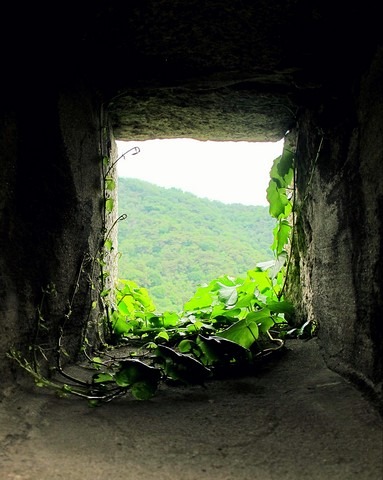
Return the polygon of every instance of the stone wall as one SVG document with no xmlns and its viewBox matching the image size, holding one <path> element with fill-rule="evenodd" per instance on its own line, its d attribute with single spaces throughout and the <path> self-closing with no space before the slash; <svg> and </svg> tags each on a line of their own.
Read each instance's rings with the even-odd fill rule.
<svg viewBox="0 0 383 480">
<path fill-rule="evenodd" d="M 0 292 L 0 374 L 3 382 L 10 377 L 6 352 L 13 345 L 27 349 L 33 340 L 36 310 L 44 288 L 53 283 L 59 295 L 44 302 L 44 314 L 51 332 L 45 338 L 50 349 L 72 298 L 72 315 L 67 323 L 68 345 L 72 358 L 77 351 L 90 309 L 89 282 L 82 279 L 77 293 L 73 294 L 84 255 L 94 256 L 100 243 L 102 203 L 102 155 L 113 155 L 113 135 L 120 140 L 186 135 L 204 139 L 208 136 L 222 140 L 275 140 L 294 127 L 297 134 L 297 188 L 300 201 L 290 294 L 296 301 L 298 318 L 318 321 L 321 347 L 329 365 L 379 392 L 382 378 L 382 195 L 382 52 L 375 47 L 382 44 L 378 5 L 357 3 L 337 9 L 335 3 L 298 1 L 271 3 L 267 0 L 200 2 L 133 0 L 72 7 L 68 4 L 47 6 L 28 2 L 20 15 L 18 6 L 8 2 L 3 8 L 4 26 L 0 33 L 4 47 L 3 62 L 7 67 L 0 92 Z"/>
<path fill-rule="evenodd" d="M 381 132 L 383 126 L 383 106 L 380 101 L 383 93 L 383 50 L 378 50 L 370 68 L 366 70 L 360 82 L 322 98 L 316 109 L 306 110 L 300 118 L 297 149 L 298 205 L 297 235 L 294 248 L 299 251 L 291 277 L 290 293 L 296 301 L 301 322 L 307 319 L 318 322 L 320 343 L 325 359 L 330 367 L 371 388 L 374 393 L 381 397 L 383 343 L 382 334 L 382 225 L 383 186 L 380 180 L 383 143 Z"/>
<path fill-rule="evenodd" d="M 15 366 L 7 360 L 6 354 L 12 346 L 27 352 L 35 337 L 37 307 L 41 306 L 41 312 L 48 330 L 41 330 L 40 341 L 44 343 L 48 357 L 54 352 L 59 327 L 65 322 L 65 345 L 72 357 L 78 352 L 84 327 L 90 311 L 89 282 L 85 274 L 80 275 L 81 266 L 87 274 L 92 271 L 88 255 L 95 255 L 100 240 L 101 218 L 101 170 L 100 109 L 99 100 L 88 92 L 81 90 L 58 90 L 44 84 L 40 90 L 20 92 L 17 102 L 10 102 L 6 111 L 1 116 L 2 125 L 0 138 L 1 152 L 0 242 L 0 282 L 1 298 L 0 375 L 4 386 Z M 43 289 L 57 292 L 46 295 L 42 305 Z M 69 303 L 72 311 L 70 318 L 66 320 L 65 315 L 69 310 Z"/>
</svg>

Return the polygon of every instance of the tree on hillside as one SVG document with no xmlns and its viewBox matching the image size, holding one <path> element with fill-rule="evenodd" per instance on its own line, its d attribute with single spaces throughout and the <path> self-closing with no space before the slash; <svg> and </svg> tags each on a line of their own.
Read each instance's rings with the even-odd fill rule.
<svg viewBox="0 0 383 480">
<path fill-rule="evenodd" d="M 271 245 L 273 238 L 272 232 L 276 221 L 269 216 L 268 207 L 259 206 L 229 205 L 219 202 L 201 198 L 174 188 L 166 189 L 137 179 L 119 178 L 119 213 L 127 214 L 127 219 L 119 223 L 118 248 L 121 255 L 119 262 L 119 276 L 136 282 L 149 290 L 159 311 L 170 310 L 181 310 L 185 302 L 192 296 L 199 285 L 225 274 L 236 277 L 244 275 L 258 263 L 272 258 Z"/>
</svg>

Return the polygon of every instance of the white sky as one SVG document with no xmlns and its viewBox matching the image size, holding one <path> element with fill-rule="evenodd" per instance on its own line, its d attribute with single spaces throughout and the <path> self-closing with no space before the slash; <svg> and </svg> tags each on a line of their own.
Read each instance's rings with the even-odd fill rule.
<svg viewBox="0 0 383 480">
<path fill-rule="evenodd" d="M 134 147 L 139 147 L 140 151 L 137 155 L 128 154 L 117 162 L 117 171 L 119 176 L 140 179 L 167 188 L 174 187 L 201 197 L 220 201 L 224 203 L 239 203 L 247 205 L 260 205 L 269 206 L 266 197 L 266 190 L 269 180 L 269 174 L 273 160 L 282 153 L 283 145 L 283 139 L 278 142 L 257 143 L 253 142 L 225 142 L 199 141 L 191 139 L 163 139 L 157 140 L 126 142 L 117 141 L 119 156 Z"/>
</svg>

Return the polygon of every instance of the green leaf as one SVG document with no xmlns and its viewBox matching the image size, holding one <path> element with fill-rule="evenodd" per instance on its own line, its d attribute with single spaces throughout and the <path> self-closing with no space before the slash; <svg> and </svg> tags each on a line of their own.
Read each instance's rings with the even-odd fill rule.
<svg viewBox="0 0 383 480">
<path fill-rule="evenodd" d="M 247 361 L 249 358 L 249 351 L 238 343 L 221 336 L 213 335 L 206 337 L 200 334 L 197 338 L 197 342 L 204 355 L 202 359 L 201 359 L 205 365 L 213 365 L 219 363 L 230 363 L 234 361 Z"/>
<path fill-rule="evenodd" d="M 114 381 L 114 378 L 111 374 L 107 373 L 96 373 L 98 374 L 94 374 L 92 378 L 92 383 L 105 383 Z"/>
<path fill-rule="evenodd" d="M 287 220 L 280 220 L 275 228 L 273 232 L 274 236 L 274 241 L 271 249 L 275 251 L 277 256 L 281 254 L 284 250 L 284 248 L 288 242 L 290 237 L 291 227 Z"/>
<path fill-rule="evenodd" d="M 118 335 L 122 335 L 129 332 L 132 328 L 128 323 L 124 317 L 119 316 L 116 318 L 112 320 L 114 320 L 112 324 L 113 331 Z"/>
<path fill-rule="evenodd" d="M 271 289 L 272 288 L 272 284 L 271 280 L 267 271 L 264 271 L 257 269 L 253 270 L 251 270 L 247 272 L 249 278 L 253 281 L 254 289 L 256 289 L 260 292 L 263 293 Z"/>
<path fill-rule="evenodd" d="M 235 305 L 238 297 L 237 289 L 236 286 L 228 286 L 221 284 L 223 283 L 218 283 L 219 287 L 218 296 L 220 301 L 222 301 L 227 307 Z"/>
<path fill-rule="evenodd" d="M 287 206 L 289 202 L 284 191 L 281 190 L 275 180 L 270 180 L 269 185 L 266 191 L 267 195 L 267 199 L 269 203 L 269 212 L 271 216 L 278 219 L 279 217 L 284 215 L 285 211 L 285 207 Z"/>
<path fill-rule="evenodd" d="M 293 168 L 294 154 L 291 150 L 284 149 L 282 154 L 279 158 L 277 164 L 277 170 L 279 177 L 284 179 L 286 185 L 289 185 L 291 183 L 293 176 Z"/>
<path fill-rule="evenodd" d="M 241 313 L 241 309 L 237 303 L 235 308 L 231 308 L 227 309 L 225 305 L 219 304 L 213 307 L 213 309 L 211 313 L 211 318 L 213 319 L 217 317 L 222 316 L 226 317 L 233 318 L 239 317 Z"/>
<path fill-rule="evenodd" d="M 179 316 L 177 313 L 173 312 L 164 312 L 163 315 L 163 324 L 165 328 L 174 327 L 178 325 L 180 320 Z"/>
<path fill-rule="evenodd" d="M 192 311 L 212 306 L 213 298 L 211 294 L 206 287 L 201 287 L 197 289 L 195 294 L 189 301 L 184 304 L 184 312 Z"/>
<path fill-rule="evenodd" d="M 292 303 L 287 301 L 283 301 L 277 302 L 273 301 L 269 301 L 268 300 L 267 305 L 270 310 L 271 311 L 275 313 L 280 313 L 293 314 L 294 312 L 294 307 Z"/>
<path fill-rule="evenodd" d="M 104 243 L 104 246 L 106 250 L 111 251 L 113 247 L 113 243 L 111 239 L 106 239 Z"/>
<path fill-rule="evenodd" d="M 105 188 L 108 190 L 113 191 L 116 187 L 116 183 L 114 179 L 110 177 L 107 177 L 105 180 Z"/>
<path fill-rule="evenodd" d="M 195 350 L 196 344 L 194 341 L 188 339 L 184 339 L 178 344 L 178 348 L 181 353 L 188 353 L 193 351 L 194 348 Z"/>
<path fill-rule="evenodd" d="M 256 267 L 261 270 L 264 271 L 269 269 L 275 265 L 275 260 L 268 260 L 270 261 L 261 262 L 257 263 Z"/>
<path fill-rule="evenodd" d="M 242 319 L 237 322 L 229 327 L 225 330 L 216 334 L 219 336 L 233 341 L 237 343 L 245 348 L 250 348 L 250 347 L 258 337 L 259 334 L 257 325 L 254 321 L 249 323 L 246 319 Z"/>
<path fill-rule="evenodd" d="M 255 322 L 250 322 L 252 323 L 247 323 L 247 327 L 253 338 L 253 342 L 252 343 L 259 338 L 259 328 L 257 323 Z"/>
<path fill-rule="evenodd" d="M 165 339 L 163 340 L 169 341 L 169 335 L 166 331 L 162 331 L 160 332 L 159 332 L 156 336 L 154 340 L 156 341 L 160 339 Z"/>
<path fill-rule="evenodd" d="M 220 355 L 211 343 L 211 342 L 206 341 L 206 339 L 202 336 L 198 336 L 197 339 L 197 343 L 202 353 L 202 357 L 200 359 L 204 365 L 208 366 L 212 366 L 220 360 Z"/>
<path fill-rule="evenodd" d="M 105 202 L 105 208 L 108 213 L 112 212 L 114 207 L 114 200 L 110 198 L 108 198 Z"/>
<path fill-rule="evenodd" d="M 238 308 L 251 307 L 253 303 L 254 299 L 254 291 L 255 289 L 253 284 L 253 292 L 242 295 L 240 295 L 236 304 L 237 309 Z"/>
<path fill-rule="evenodd" d="M 275 323 L 271 316 L 266 316 L 258 320 L 257 324 L 260 332 L 264 334 L 268 332 L 270 328 L 274 326 Z"/>
<path fill-rule="evenodd" d="M 162 315 L 154 315 L 147 318 L 147 322 L 149 323 L 151 328 L 156 329 L 161 328 L 164 326 L 164 322 L 163 317 Z"/>
<path fill-rule="evenodd" d="M 265 318 L 270 318 L 271 315 L 270 310 L 266 309 L 262 309 L 260 310 L 251 312 L 246 316 L 246 320 L 248 324 L 254 322 L 258 324 L 260 322 Z"/>
<path fill-rule="evenodd" d="M 286 194 L 286 188 L 289 187 L 293 179 L 293 164 L 294 156 L 293 152 L 284 149 L 282 155 L 274 160 L 270 173 L 270 179 L 267 191 L 267 199 L 269 203 L 269 211 L 271 216 L 278 219 L 281 218 L 287 218 L 292 209 L 292 205 Z"/>
<path fill-rule="evenodd" d="M 147 400 L 153 397 L 156 392 L 157 388 L 157 383 L 156 383 L 149 381 L 140 381 L 133 384 L 130 390 L 132 394 L 136 399 L 141 400 Z"/>
<path fill-rule="evenodd" d="M 101 358 L 96 356 L 92 358 L 92 366 L 96 368 L 100 368 L 103 364 L 103 362 Z"/>
<path fill-rule="evenodd" d="M 171 379 L 180 381 L 186 384 L 198 384 L 202 385 L 205 380 L 209 377 L 211 373 L 210 369 L 206 368 L 200 361 L 188 355 L 176 352 L 167 346 L 159 345 L 155 352 L 158 357 L 157 362 L 161 363 L 166 374 Z"/>
<path fill-rule="evenodd" d="M 203 328 L 209 328 L 210 326 L 200 320 L 193 320 L 191 324 L 187 326 L 187 331 L 191 333 L 194 333 L 202 329 Z"/>
<path fill-rule="evenodd" d="M 47 382 L 46 382 L 42 380 L 35 379 L 35 385 L 38 387 L 45 387 L 47 386 Z"/>
<path fill-rule="evenodd" d="M 279 274 L 286 263 L 287 257 L 286 251 L 282 251 L 273 262 L 273 264 L 269 274 L 271 279 L 276 279 L 278 275 Z"/>
<path fill-rule="evenodd" d="M 114 375 L 115 380 L 118 385 L 122 387 L 128 387 L 138 382 L 142 382 L 142 381 L 156 384 L 159 382 L 161 375 L 160 371 L 156 368 L 150 366 L 136 359 L 129 359 L 121 362 L 119 371 L 117 371 Z"/>
</svg>

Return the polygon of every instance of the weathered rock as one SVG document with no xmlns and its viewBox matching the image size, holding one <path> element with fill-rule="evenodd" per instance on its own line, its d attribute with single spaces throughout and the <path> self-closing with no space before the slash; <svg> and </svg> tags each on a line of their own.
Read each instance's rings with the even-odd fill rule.
<svg viewBox="0 0 383 480">
<path fill-rule="evenodd" d="M 114 141 L 186 136 L 198 139 L 268 141 L 281 139 L 288 129 L 295 132 L 297 144 L 296 166 L 299 209 L 293 274 L 290 280 L 290 295 L 296 300 L 299 318 L 318 321 L 322 351 L 332 367 L 359 380 L 381 396 L 382 364 L 382 308 L 381 289 L 382 267 L 382 139 L 382 57 L 378 6 L 367 2 L 338 7 L 333 2 L 231 1 L 133 0 L 129 2 L 103 2 L 85 6 L 24 4 L 22 14 L 11 3 L 3 7 L 4 26 L 2 36 L 4 73 L 0 99 L 1 188 L 0 204 L 1 328 L 0 348 L 2 381 L 11 379 L 5 355 L 12 344 L 26 348 L 34 339 L 36 308 L 41 300 L 41 289 L 54 282 L 59 295 L 51 298 L 46 311 L 52 329 L 45 336 L 50 349 L 54 347 L 58 331 L 75 291 L 67 338 L 71 357 L 81 343 L 91 304 L 87 288 L 98 280 L 98 272 L 90 269 L 77 290 L 78 273 L 84 254 L 94 258 L 99 247 L 102 218 L 102 157 L 114 155 Z"/>
</svg>

